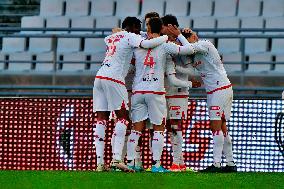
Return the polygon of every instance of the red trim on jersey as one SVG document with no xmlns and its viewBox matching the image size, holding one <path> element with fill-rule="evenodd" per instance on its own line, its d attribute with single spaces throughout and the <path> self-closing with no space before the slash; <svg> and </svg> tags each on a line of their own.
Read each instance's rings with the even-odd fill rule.
<svg viewBox="0 0 284 189">
<path fill-rule="evenodd" d="M 210 106 L 210 110 L 220 110 L 221 109 L 220 106 Z"/>
<path fill-rule="evenodd" d="M 179 106 L 170 106 L 170 109 L 173 110 L 180 110 L 182 108 Z"/>
<path fill-rule="evenodd" d="M 133 94 L 150 94 L 163 95 L 167 93 L 164 92 L 150 91 L 134 91 Z"/>
<path fill-rule="evenodd" d="M 169 96 L 166 96 L 166 98 L 188 98 L 190 96 L 186 95 L 173 95 Z"/>
<path fill-rule="evenodd" d="M 100 79 L 112 81 L 122 85 L 124 85 L 126 84 L 122 82 L 122 81 L 107 77 L 101 76 L 97 76 L 94 78 Z"/>
<path fill-rule="evenodd" d="M 215 89 L 211 91 L 207 92 L 207 94 L 212 94 L 217 91 L 226 89 L 232 87 L 232 84 L 229 84 L 229 85 L 218 88 Z"/>
</svg>

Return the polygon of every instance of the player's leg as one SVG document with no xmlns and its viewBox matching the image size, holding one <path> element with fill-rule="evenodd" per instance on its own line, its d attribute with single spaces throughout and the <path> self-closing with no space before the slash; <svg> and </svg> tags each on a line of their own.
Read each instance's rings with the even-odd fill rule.
<svg viewBox="0 0 284 189">
<path fill-rule="evenodd" d="M 225 103 L 224 113 L 222 119 L 222 129 L 224 136 L 224 141 L 223 152 L 226 158 L 227 164 L 222 170 L 225 172 L 236 172 L 237 170 L 236 164 L 235 164 L 233 156 L 232 144 L 232 140 L 227 128 L 227 121 L 225 120 L 229 120 L 231 115 L 231 111 L 233 96 L 233 91 L 230 89 L 227 90 L 227 95 L 229 96 L 226 105 Z"/>
<path fill-rule="evenodd" d="M 221 128 L 222 128 L 222 121 L 221 117 L 223 112 L 223 104 L 224 104 L 223 100 L 223 96 L 219 92 L 215 92 L 215 93 L 208 95 L 207 96 L 207 104 L 209 113 L 210 123 L 210 128 L 212 132 L 213 138 L 213 165 L 212 165 L 201 171 L 204 172 L 221 172 L 221 164 L 222 154 L 224 142 L 224 135 Z"/>
<path fill-rule="evenodd" d="M 99 80 L 95 80 L 94 84 L 93 93 L 93 111 L 97 113 L 97 121 L 94 128 L 94 143 L 96 148 L 97 164 L 97 171 L 103 171 L 105 166 L 104 163 L 104 159 L 105 139 L 105 132 L 107 125 L 109 114 L 107 104 L 107 100 L 105 97 L 101 81 Z"/>
<path fill-rule="evenodd" d="M 139 94 L 136 94 L 132 96 L 131 101 L 132 101 L 131 108 L 131 116 L 133 124 L 133 127 L 129 136 L 127 144 L 127 154 L 128 166 L 133 169 L 137 170 L 141 168 L 138 168 L 139 165 L 136 165 L 134 159 L 135 161 L 136 155 L 136 150 L 138 143 L 139 140 L 145 127 L 145 121 L 148 117 L 147 108 L 145 103 L 144 102 L 144 96 Z"/>
<path fill-rule="evenodd" d="M 153 155 L 152 172 L 168 172 L 168 170 L 164 169 L 161 165 L 161 156 L 163 151 L 164 141 L 164 137 L 165 121 L 167 113 L 166 108 L 166 100 L 164 95 L 154 95 L 148 94 L 146 100 L 147 106 L 148 108 L 149 118 L 153 126 L 154 131 L 152 141 L 152 151 Z"/>
</svg>

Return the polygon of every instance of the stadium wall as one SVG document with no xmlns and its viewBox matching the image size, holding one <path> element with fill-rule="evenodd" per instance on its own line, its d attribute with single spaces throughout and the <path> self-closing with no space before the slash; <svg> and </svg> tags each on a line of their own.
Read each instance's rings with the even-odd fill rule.
<svg viewBox="0 0 284 189">
<path fill-rule="evenodd" d="M 92 111 L 93 104 L 91 98 L 5 98 L 0 101 L 0 169 L 5 170 L 95 170 L 96 164 L 95 149 L 93 143 L 93 126 L 96 120 L 96 116 Z M 239 171 L 272 172 L 284 172 L 284 150 L 283 146 L 284 138 L 284 101 L 280 100 L 234 100 L 232 110 L 232 115 L 229 125 L 229 131 L 233 139 L 233 148 L 236 161 Z M 183 152 L 187 166 L 199 170 L 204 168 L 211 164 L 212 156 L 212 141 L 206 107 L 206 100 L 201 100 L 191 99 L 189 102 L 188 119 L 184 121 L 184 126 L 183 130 L 184 140 Z M 142 157 L 145 169 L 151 165 L 151 153 L 149 147 L 149 134 L 147 130 L 143 136 Z M 165 144 L 162 159 L 162 164 L 168 168 L 172 162 L 171 147 L 168 135 L 166 135 Z M 109 126 L 106 137 L 106 146 L 105 159 L 108 164 L 111 160 L 111 147 L 110 143 L 112 130 L 115 122 L 113 120 L 109 122 Z"/>
</svg>

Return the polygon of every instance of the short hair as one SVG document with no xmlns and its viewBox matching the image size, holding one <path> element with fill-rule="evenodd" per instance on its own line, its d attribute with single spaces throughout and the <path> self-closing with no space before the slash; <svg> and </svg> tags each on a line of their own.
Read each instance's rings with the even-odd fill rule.
<svg viewBox="0 0 284 189">
<path fill-rule="evenodd" d="M 156 17 L 159 18 L 159 16 L 160 18 L 159 13 L 155 12 L 150 12 L 145 15 L 145 20 L 148 18 L 152 18 Z"/>
<path fill-rule="evenodd" d="M 151 29 L 151 33 L 160 33 L 162 29 L 163 23 L 161 19 L 162 18 L 153 17 L 155 18 L 150 18 L 149 22 L 148 23 Z"/>
<path fill-rule="evenodd" d="M 133 25 L 137 26 L 141 26 L 141 22 L 138 18 L 134 17 L 126 17 L 122 23 L 122 29 L 125 29 L 127 27 L 132 27 Z"/>
<path fill-rule="evenodd" d="M 179 26 L 176 16 L 174 16 L 170 14 L 166 15 L 165 16 L 161 18 L 163 22 L 163 23 L 165 26 L 171 24 L 172 25 L 176 25 L 178 28 Z"/>
</svg>

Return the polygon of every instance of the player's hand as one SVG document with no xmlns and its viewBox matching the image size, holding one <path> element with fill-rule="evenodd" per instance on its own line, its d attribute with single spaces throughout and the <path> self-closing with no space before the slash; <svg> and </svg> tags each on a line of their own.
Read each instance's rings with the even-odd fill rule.
<svg viewBox="0 0 284 189">
<path fill-rule="evenodd" d="M 181 31 L 184 33 L 191 33 L 193 31 L 189 28 L 185 28 Z"/>
<path fill-rule="evenodd" d="M 180 31 L 177 27 L 177 26 L 169 24 L 167 27 L 167 30 L 168 34 L 173 36 L 176 37 L 182 33 Z"/>
<path fill-rule="evenodd" d="M 112 29 L 112 33 L 115 33 L 123 31 L 121 30 L 123 29 L 117 27 Z"/>
<path fill-rule="evenodd" d="M 197 88 L 201 87 L 201 82 L 200 82 L 196 80 L 192 80 L 192 88 Z"/>
</svg>

